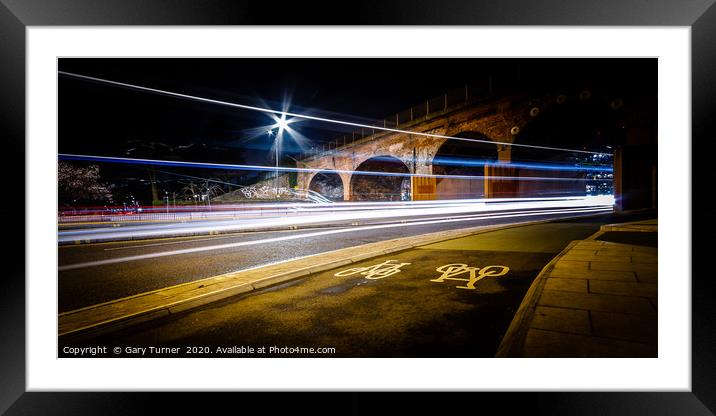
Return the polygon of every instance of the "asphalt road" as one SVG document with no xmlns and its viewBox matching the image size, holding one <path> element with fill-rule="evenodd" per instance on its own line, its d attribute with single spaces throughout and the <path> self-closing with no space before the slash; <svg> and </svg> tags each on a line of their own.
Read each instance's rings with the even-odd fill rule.
<svg viewBox="0 0 716 416">
<path fill-rule="evenodd" d="M 529 286 L 544 265 L 548 262 L 572 240 L 585 238 L 598 230 L 601 224 L 615 221 L 612 215 L 596 218 L 567 220 L 494 231 L 460 239 L 443 242 L 371 259 L 247 294 L 167 319 L 155 321 L 73 345 L 109 346 L 107 356 L 124 357 L 452 357 L 492 357 Z M 173 353 L 149 354 L 148 347 L 177 348 Z M 282 347 L 315 348 L 314 352 L 281 350 Z M 70 356 L 62 352 L 65 346 L 61 342 L 59 356 Z M 112 353 L 119 346 L 119 354 Z"/>
<path fill-rule="evenodd" d="M 335 227 L 263 232 L 250 232 L 209 236 L 155 239 L 150 240 L 100 243 L 81 245 L 67 245 L 59 247 L 58 303 L 59 313 L 152 290 L 266 264 L 372 242 L 439 231 L 553 218 L 565 218 L 575 214 L 533 214 L 521 217 L 505 217 L 501 215 L 487 219 L 456 216 L 430 220 L 425 218 L 412 222 L 376 225 L 372 224 L 353 227 Z"/>
</svg>

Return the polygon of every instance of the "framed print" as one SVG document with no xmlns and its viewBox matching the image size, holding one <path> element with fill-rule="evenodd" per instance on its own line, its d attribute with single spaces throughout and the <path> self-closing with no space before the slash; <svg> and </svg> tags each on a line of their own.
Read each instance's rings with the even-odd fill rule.
<svg viewBox="0 0 716 416">
<path fill-rule="evenodd" d="M 465 391 L 511 412 L 709 414 L 716 406 L 709 274 L 693 272 L 691 226 L 703 218 L 691 210 L 696 183 L 709 176 L 692 171 L 713 123 L 713 34 L 716 10 L 709 0 L 683 4 L 623 2 L 559 4 L 512 1 L 497 6 L 456 0 L 445 4 L 400 1 L 359 3 L 339 11 L 329 5 L 296 3 L 281 7 L 241 2 L 62 2 L 2 0 L 2 108 L 6 158 L 7 274 L 3 300 L 2 411 L 9 413 L 145 413 L 156 392 L 335 391 L 325 411 L 372 411 L 380 407 L 373 397 L 357 391 Z M 206 411 L 213 397 L 162 393 L 161 400 L 183 410 Z M 315 395 L 271 402 L 277 411 L 317 405 Z M 441 400 L 427 395 L 406 399 L 421 408 L 440 407 Z"/>
</svg>

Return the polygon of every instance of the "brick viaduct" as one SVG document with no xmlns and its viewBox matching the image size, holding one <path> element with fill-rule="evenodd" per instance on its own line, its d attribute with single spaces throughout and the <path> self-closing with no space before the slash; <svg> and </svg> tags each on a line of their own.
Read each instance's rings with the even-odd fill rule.
<svg viewBox="0 0 716 416">
<path fill-rule="evenodd" d="M 520 132 L 533 120 L 538 119 L 545 110 L 553 106 L 564 105 L 566 101 L 595 99 L 590 91 L 585 90 L 571 95 L 547 94 L 535 98 L 524 95 L 513 95 L 487 101 L 460 103 L 399 124 L 395 129 L 456 137 L 479 137 L 496 142 L 514 143 Z M 380 130 L 375 130 L 372 134 L 330 150 L 313 155 L 298 162 L 298 167 L 313 169 L 318 171 L 298 173 L 297 184 L 298 189 L 310 189 L 315 176 L 324 171 L 333 172 L 340 177 L 344 201 L 359 199 L 354 189 L 356 174 L 366 162 L 378 158 L 392 157 L 402 162 L 406 173 L 421 175 L 432 175 L 436 173 L 434 159 L 448 139 Z M 525 196 L 530 195 L 529 183 L 506 179 L 531 174 L 511 165 L 514 146 L 495 143 L 493 151 L 494 158 L 501 163 L 494 165 L 486 165 L 477 191 L 480 197 Z M 441 189 L 440 180 L 430 176 L 410 176 L 410 199 L 419 200 L 449 198 Z M 584 182 L 560 181 L 547 186 L 560 186 L 572 192 L 581 189 L 584 193 Z M 625 171 L 619 166 L 615 166 L 615 193 L 623 192 L 620 175 Z M 613 97 L 602 97 L 606 106 L 622 106 L 621 99 Z M 649 176 L 653 176 L 654 182 L 651 186 L 655 195 L 655 175 L 656 163 L 654 159 Z M 541 175 L 559 176 L 563 173 L 541 171 Z M 623 163 L 617 147 L 615 164 Z M 655 138 L 651 138 L 650 143 L 655 144 Z M 637 173 L 643 175 L 646 171 Z"/>
</svg>

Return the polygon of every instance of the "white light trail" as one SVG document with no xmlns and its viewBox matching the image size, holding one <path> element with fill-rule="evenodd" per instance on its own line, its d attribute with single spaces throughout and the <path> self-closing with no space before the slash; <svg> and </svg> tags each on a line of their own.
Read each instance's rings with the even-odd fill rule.
<svg viewBox="0 0 716 416">
<path fill-rule="evenodd" d="M 611 155 L 610 153 L 573 149 L 505 142 L 465 138 L 392 128 L 376 126 L 365 124 L 314 116 L 303 114 L 277 110 L 207 98 L 163 90 L 110 80 L 58 70 L 58 74 L 85 80 L 96 82 L 170 96 L 220 105 L 272 114 L 284 117 L 289 116 L 303 119 L 370 129 L 428 137 L 484 143 L 494 145 L 498 144 L 508 146 L 580 153 L 592 154 Z"/>
<path fill-rule="evenodd" d="M 611 207 L 584 207 L 586 208 L 528 211 L 515 213 L 479 215 L 467 217 L 442 219 L 411 222 L 349 227 L 317 232 L 303 233 L 266 239 L 223 244 L 159 252 L 100 260 L 61 266 L 57 267 L 59 271 L 67 271 L 77 269 L 115 264 L 162 257 L 234 248 L 253 245 L 281 242 L 308 238 L 370 230 L 405 227 L 471 221 L 482 219 L 516 218 L 552 214 L 582 214 L 605 213 L 613 211 Z"/>
<path fill-rule="evenodd" d="M 424 216 L 447 215 L 512 211 L 530 209 L 557 209 L 595 207 L 612 207 L 615 202 L 612 196 L 592 197 L 541 199 L 530 199 L 514 201 L 507 200 L 497 204 L 486 202 L 460 203 L 456 201 L 448 205 L 433 204 L 408 207 L 383 207 L 382 209 L 350 210 L 343 212 L 336 212 L 332 209 L 312 209 L 303 215 L 291 216 L 277 216 L 245 218 L 197 223 L 177 223 L 142 225 L 134 225 L 117 228 L 113 227 L 94 228 L 62 231 L 58 232 L 58 243 L 65 243 L 79 241 L 99 241 L 161 237 L 183 235 L 207 234 L 213 232 L 233 232 L 251 230 L 273 229 L 327 223 L 350 223 L 364 220 L 391 219 Z"/>
</svg>

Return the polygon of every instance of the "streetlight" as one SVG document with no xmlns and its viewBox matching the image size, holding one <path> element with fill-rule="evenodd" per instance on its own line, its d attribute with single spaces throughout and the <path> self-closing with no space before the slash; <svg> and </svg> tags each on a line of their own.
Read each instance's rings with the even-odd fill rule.
<svg viewBox="0 0 716 416">
<path fill-rule="evenodd" d="M 278 140 L 276 140 L 274 144 L 275 150 L 276 170 L 274 182 L 276 197 L 278 194 L 278 183 L 277 185 L 278 177 Z M 273 135 L 273 127 L 268 130 L 268 132 L 269 140 Z"/>
<path fill-rule="evenodd" d="M 279 165 L 279 151 L 280 141 L 282 137 L 284 131 L 289 129 L 288 125 L 292 120 L 286 120 L 286 114 L 282 112 L 280 118 L 273 116 L 273 117 L 276 122 L 268 131 L 269 139 L 273 134 L 273 129 L 278 128 L 275 139 L 275 156 L 276 164 L 275 187 L 275 193 L 277 200 L 279 195 L 278 191 Z"/>
</svg>

